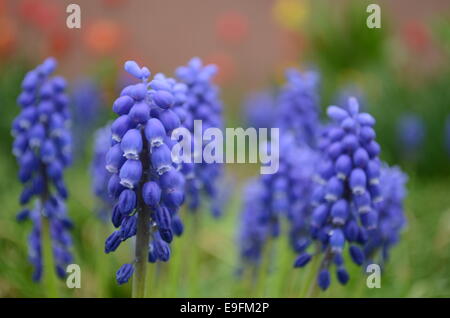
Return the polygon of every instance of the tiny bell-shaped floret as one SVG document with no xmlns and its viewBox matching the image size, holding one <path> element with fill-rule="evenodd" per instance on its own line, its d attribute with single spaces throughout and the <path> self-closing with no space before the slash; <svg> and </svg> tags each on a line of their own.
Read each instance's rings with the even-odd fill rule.
<svg viewBox="0 0 450 318">
<path fill-rule="evenodd" d="M 121 141 L 124 134 L 130 129 L 132 125 L 130 117 L 127 115 L 123 115 L 119 117 L 112 123 L 111 127 L 112 139 L 117 142 Z"/>
<path fill-rule="evenodd" d="M 345 154 L 341 155 L 340 155 L 336 161 L 335 166 L 335 170 L 338 178 L 344 180 L 347 178 L 350 173 L 352 169 L 352 162 L 349 156 Z"/>
<path fill-rule="evenodd" d="M 142 196 L 145 203 L 149 206 L 153 208 L 156 208 L 159 203 L 161 199 L 161 189 L 157 183 L 153 181 L 152 181 L 145 183 L 142 189 Z"/>
<path fill-rule="evenodd" d="M 120 267 L 116 274 L 116 279 L 119 285 L 121 285 L 128 282 L 134 272 L 134 266 L 131 264 L 125 264 Z"/>
<path fill-rule="evenodd" d="M 171 152 L 169 148 L 164 144 L 163 143 L 160 147 L 154 148 L 152 149 L 151 156 L 151 161 L 153 166 L 158 174 L 161 175 L 168 171 L 172 168 L 172 163 Z"/>
<path fill-rule="evenodd" d="M 362 169 L 358 168 L 352 171 L 350 178 L 350 185 L 352 192 L 356 195 L 363 195 L 366 190 L 366 182 L 367 180 L 365 172 Z"/>
<path fill-rule="evenodd" d="M 317 278 L 317 282 L 319 286 L 322 290 L 326 290 L 329 286 L 331 281 L 330 273 L 329 273 L 328 269 L 322 269 L 319 273 L 319 274 Z"/>
<path fill-rule="evenodd" d="M 334 228 L 330 234 L 330 238 L 329 241 L 332 251 L 340 253 L 342 250 L 344 246 L 345 242 L 345 238 L 343 233 L 341 229 L 337 228 L 335 230 Z"/>
<path fill-rule="evenodd" d="M 124 115 L 128 114 L 130 110 L 134 103 L 134 101 L 131 97 L 127 96 L 122 96 L 118 98 L 117 98 L 114 103 L 113 106 L 113 110 L 116 114 L 120 115 Z"/>
<path fill-rule="evenodd" d="M 147 123 L 145 127 L 145 135 L 150 144 L 150 148 L 158 147 L 162 144 L 164 143 L 164 138 L 166 135 L 166 131 L 163 125 L 160 120 L 156 118 L 151 118 Z"/>
<path fill-rule="evenodd" d="M 332 223 L 335 225 L 344 225 L 349 215 L 349 207 L 347 201 L 343 199 L 341 199 L 337 201 L 332 205 L 330 214 L 332 219 Z"/>
<path fill-rule="evenodd" d="M 136 235 L 137 229 L 137 219 L 136 215 L 133 215 L 129 216 L 125 216 L 122 221 L 120 229 L 122 240 L 125 240 Z"/>
<path fill-rule="evenodd" d="M 159 118 L 164 127 L 166 131 L 170 132 L 179 127 L 180 127 L 181 123 L 179 118 L 177 114 L 171 110 L 170 109 L 166 109 L 159 114 Z"/>
<path fill-rule="evenodd" d="M 121 213 L 125 215 L 129 215 L 136 207 L 136 201 L 137 201 L 135 192 L 131 190 L 127 189 L 123 191 L 122 191 L 119 197 L 118 206 Z"/>
<path fill-rule="evenodd" d="M 141 101 L 134 104 L 129 113 L 129 116 L 133 123 L 138 124 L 144 124 L 149 120 L 150 116 L 150 109 L 148 104 L 144 101 Z"/>
<path fill-rule="evenodd" d="M 119 230 L 115 231 L 107 238 L 107 239 L 105 243 L 105 253 L 109 253 L 115 251 L 121 243 L 122 241 L 121 234 Z"/>
<path fill-rule="evenodd" d="M 308 264 L 311 259 L 311 254 L 307 253 L 302 253 L 302 254 L 298 256 L 296 260 L 295 259 L 294 267 L 303 267 Z"/>
<path fill-rule="evenodd" d="M 121 149 L 125 158 L 130 159 L 138 160 L 139 159 L 139 155 L 142 151 L 143 147 L 143 142 L 141 132 L 137 129 L 131 129 L 125 133 L 120 144 Z"/>
<path fill-rule="evenodd" d="M 120 170 L 120 184 L 130 189 L 134 189 L 136 187 L 140 180 L 142 175 L 142 164 L 140 161 L 136 160 L 127 160 L 123 165 Z"/>
<path fill-rule="evenodd" d="M 108 172 L 113 173 L 118 173 L 123 164 L 126 160 L 124 157 L 120 144 L 116 144 L 109 149 L 106 155 L 106 165 L 105 167 Z"/>
</svg>

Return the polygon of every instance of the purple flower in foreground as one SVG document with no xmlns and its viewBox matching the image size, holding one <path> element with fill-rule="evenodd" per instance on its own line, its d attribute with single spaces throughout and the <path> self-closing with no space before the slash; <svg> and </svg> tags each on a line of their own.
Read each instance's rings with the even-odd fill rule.
<svg viewBox="0 0 450 318">
<path fill-rule="evenodd" d="M 22 91 L 17 100 L 22 110 L 13 123 L 12 132 L 15 138 L 13 145 L 13 152 L 19 165 L 19 179 L 24 186 L 20 199 L 20 204 L 24 206 L 31 205 L 30 209 L 26 207 L 17 216 L 18 221 L 31 220 L 34 225 L 28 239 L 29 247 L 29 259 L 34 267 L 33 279 L 37 281 L 41 279 L 43 268 L 42 249 L 43 231 L 50 231 L 53 255 L 58 276 L 65 277 L 65 266 L 73 261 L 70 249 L 72 244 L 69 229 L 73 226 L 67 215 L 65 201 L 68 195 L 63 178 L 64 169 L 71 163 L 72 151 L 72 141 L 70 132 L 67 127 L 70 121 L 70 115 L 68 109 L 68 98 L 65 92 L 66 82 L 62 77 L 51 77 L 58 63 L 52 58 L 48 58 L 35 69 L 27 73 L 22 83 Z"/>
<path fill-rule="evenodd" d="M 180 126 L 181 120 L 177 110 L 185 101 L 186 86 L 166 77 L 162 74 L 157 74 L 149 82 L 150 72 L 146 67 L 139 67 L 135 61 L 127 61 L 124 69 L 142 82 L 125 87 L 112 106 L 118 117 L 111 125 L 111 143 L 105 159 L 106 168 L 111 174 L 107 187 L 110 195 L 115 204 L 112 210 L 112 223 L 117 229 L 108 238 L 105 243 L 105 253 L 114 252 L 122 242 L 136 235 L 136 246 L 134 263 L 123 266 L 117 273 L 117 280 L 119 284 L 126 282 L 134 274 L 139 276 L 136 282 L 138 295 L 142 296 L 145 283 L 145 262 L 168 261 L 170 254 L 169 244 L 173 238 L 173 234 L 181 235 L 182 225 L 177 213 L 184 200 L 185 178 L 176 168 L 171 156 L 173 142 L 170 138 L 171 132 Z"/>
</svg>

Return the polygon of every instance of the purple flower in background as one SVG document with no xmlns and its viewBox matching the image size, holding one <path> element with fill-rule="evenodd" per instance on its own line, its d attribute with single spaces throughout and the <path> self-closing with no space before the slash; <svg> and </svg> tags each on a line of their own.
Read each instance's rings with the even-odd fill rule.
<svg viewBox="0 0 450 318">
<path fill-rule="evenodd" d="M 84 154 L 86 142 L 93 130 L 101 114 L 101 106 L 103 102 L 101 91 L 97 84 L 91 79 L 84 79 L 78 81 L 74 86 L 72 94 L 72 100 L 73 126 L 72 128 L 74 136 L 74 147 L 76 154 Z"/>
<path fill-rule="evenodd" d="M 355 97 L 358 101 L 360 106 L 360 110 L 362 111 L 366 111 L 366 104 L 367 104 L 366 100 L 365 95 L 359 87 L 354 85 L 349 85 L 340 90 L 337 95 L 335 99 L 335 104 L 343 108 L 347 107 L 348 99 L 351 97 Z"/>
<path fill-rule="evenodd" d="M 253 127 L 257 129 L 262 128 L 272 128 L 274 125 L 274 119 L 277 115 L 276 113 L 275 100 L 274 96 L 268 91 L 263 91 L 250 94 L 246 99 L 244 105 L 244 116 L 248 127 Z"/>
<path fill-rule="evenodd" d="M 134 261 L 121 267 L 117 273 L 117 280 L 119 284 L 126 282 L 132 275 L 136 275 L 136 294 L 142 297 L 145 284 L 145 262 L 166 261 L 170 258 L 170 243 L 173 238 L 173 234 L 180 235 L 183 228 L 177 213 L 184 200 L 184 177 L 172 160 L 171 153 L 173 142 L 170 138 L 171 132 L 180 126 L 182 121 L 178 112 L 185 100 L 186 86 L 158 73 L 149 82 L 150 72 L 146 67 L 139 67 L 135 61 L 127 61 L 124 69 L 142 82 L 125 87 L 113 105 L 113 110 L 118 116 L 111 125 L 111 139 L 105 162 L 106 168 L 111 174 L 107 187 L 111 199 L 116 203 L 112 210 L 112 223 L 117 229 L 108 238 L 105 243 L 105 253 L 114 252 L 122 242 L 136 235 L 136 248 Z"/>
<path fill-rule="evenodd" d="M 319 84 L 319 74 L 313 71 L 308 71 L 302 73 L 295 69 L 290 69 L 286 71 L 286 78 L 287 82 L 282 89 L 277 102 L 279 108 L 278 113 L 279 113 L 277 125 L 281 130 L 281 134 L 284 131 L 292 131 L 297 140 L 314 147 L 320 127 L 319 120 L 319 96 L 318 92 Z"/>
<path fill-rule="evenodd" d="M 397 136 L 400 148 L 402 149 L 405 156 L 416 155 L 418 154 L 423 144 L 425 136 L 425 124 L 422 118 L 415 114 L 406 114 L 402 115 L 398 121 L 397 132 Z"/>
<path fill-rule="evenodd" d="M 404 213 L 404 200 L 406 196 L 406 189 L 407 175 L 402 172 L 400 168 L 383 165 L 381 168 L 380 180 L 381 188 L 381 193 L 383 200 L 378 206 L 378 214 L 379 212 L 378 224 L 375 230 L 369 231 L 368 239 L 364 249 L 365 257 L 367 263 L 375 263 L 382 264 L 389 258 L 389 249 L 399 241 L 400 234 L 405 225 L 406 221 Z"/>
<path fill-rule="evenodd" d="M 292 248 L 298 252 L 304 251 L 310 245 L 308 222 L 312 209 L 309 203 L 312 198 L 314 186 L 313 178 L 316 165 L 319 159 L 318 151 L 308 145 L 315 145 L 315 139 L 321 126 L 318 120 L 318 108 L 316 92 L 317 86 L 317 78 L 315 74 L 309 73 L 302 74 L 291 69 L 287 74 L 288 81 L 283 88 L 279 100 L 279 111 L 277 111 L 277 117 L 272 119 L 280 127 L 279 162 L 279 170 L 274 174 L 262 175 L 257 182 L 252 183 L 247 187 L 258 187 L 259 196 L 249 199 L 248 204 L 244 205 L 242 215 L 242 228 L 251 223 L 245 220 L 258 220 L 263 223 L 259 226 L 265 229 L 267 238 L 263 241 L 258 238 L 253 239 L 260 243 L 254 255 L 260 257 L 262 246 L 267 239 L 278 237 L 281 231 L 280 222 L 283 217 L 289 219 L 289 237 Z M 241 235 L 240 243 L 243 247 L 251 241 L 250 236 L 254 231 L 250 228 L 247 233 L 247 240 L 243 240 Z M 241 229 L 241 233 L 245 232 L 245 229 Z"/>
<path fill-rule="evenodd" d="M 187 86 L 186 99 L 182 109 L 179 110 L 183 117 L 182 123 L 192 134 L 194 131 L 194 120 L 201 120 L 203 133 L 208 128 L 223 129 L 222 108 L 222 102 L 219 96 L 219 88 L 211 82 L 217 71 L 217 66 L 212 64 L 204 66 L 200 58 L 194 58 L 189 61 L 187 65 L 179 67 L 176 71 L 177 78 Z M 211 211 L 214 216 L 220 216 L 222 213 L 222 207 L 217 199 L 219 190 L 218 183 L 222 175 L 222 165 L 218 163 L 206 163 L 203 159 L 201 163 L 187 164 L 183 164 L 183 171 L 186 176 L 186 190 L 188 205 L 192 211 L 197 211 L 201 204 L 202 193 L 208 198 L 211 205 Z M 202 154 L 193 154 L 196 155 L 202 155 L 207 142 L 202 145 Z"/>
<path fill-rule="evenodd" d="M 111 125 L 109 122 L 105 127 L 99 128 L 94 135 L 94 139 L 93 156 L 90 169 L 91 170 L 92 186 L 92 190 L 95 196 L 99 199 L 96 210 L 101 219 L 105 220 L 110 216 L 114 201 L 110 196 L 108 192 L 108 185 L 111 174 L 106 168 L 106 155 L 110 149 L 111 139 Z"/>
<path fill-rule="evenodd" d="M 267 190 L 259 179 L 254 179 L 248 182 L 244 190 L 243 205 L 243 209 L 241 213 L 240 224 L 238 236 L 238 242 L 240 249 L 241 260 L 246 264 L 257 265 L 259 264 L 262 256 L 262 252 L 265 245 L 270 236 L 271 221 L 270 217 L 266 214 L 266 210 L 264 206 L 264 199 L 267 195 Z"/>
<path fill-rule="evenodd" d="M 317 279 L 318 286 L 324 290 L 328 288 L 331 281 L 329 272 L 331 265 L 335 264 L 336 274 L 340 283 L 346 284 L 349 276 L 345 268 L 342 253 L 347 246 L 354 263 L 362 265 L 364 261 L 364 254 L 361 248 L 367 241 L 369 232 L 377 228 L 379 217 L 378 206 L 382 200 L 380 181 L 380 162 L 379 157 L 380 147 L 375 140 L 375 132 L 373 128 L 376 120 L 367 113 L 360 113 L 358 103 L 355 98 L 349 98 L 348 105 L 346 109 L 335 106 L 329 106 L 327 113 L 333 123 L 324 132 L 318 148 L 322 151 L 322 159 L 317 170 L 317 187 L 314 191 L 312 201 L 314 208 L 310 221 L 311 236 L 315 243 L 315 250 L 310 252 L 306 251 L 300 254 L 295 263 L 297 267 L 305 266 L 312 257 L 320 257 L 321 261 Z"/>
<path fill-rule="evenodd" d="M 71 163 L 72 151 L 72 141 L 69 129 L 70 115 L 68 108 L 68 98 L 65 92 L 67 82 L 61 77 L 50 77 L 57 65 L 56 60 L 50 57 L 33 70 L 27 73 L 22 83 L 22 91 L 17 100 L 21 108 L 21 112 L 13 123 L 12 132 L 15 138 L 13 145 L 13 153 L 16 157 L 19 167 L 19 179 L 24 186 L 20 199 L 20 204 L 25 207 L 17 216 L 18 221 L 31 220 L 33 224 L 32 231 L 28 239 L 29 247 L 29 259 L 34 267 L 33 279 L 38 282 L 41 278 L 43 269 L 42 249 L 43 231 L 50 231 L 51 241 L 56 273 L 62 278 L 66 275 L 65 268 L 72 260 L 70 249 L 72 242 L 69 232 L 72 224 L 67 215 L 65 201 L 68 195 L 63 178 L 64 169 Z"/>
</svg>

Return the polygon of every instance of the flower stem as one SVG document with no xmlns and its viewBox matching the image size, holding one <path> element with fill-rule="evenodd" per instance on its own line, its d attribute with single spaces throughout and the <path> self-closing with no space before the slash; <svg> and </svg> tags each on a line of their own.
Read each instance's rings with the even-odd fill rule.
<svg viewBox="0 0 450 318">
<path fill-rule="evenodd" d="M 133 277 L 132 298 L 142 298 L 145 296 L 146 278 L 146 269 L 150 236 L 150 213 L 149 208 L 144 205 L 142 206 L 138 213 L 137 228 L 136 240 L 135 249 L 135 271 Z"/>
<path fill-rule="evenodd" d="M 145 203 L 142 196 L 142 188 L 144 184 L 149 177 L 150 162 L 149 159 L 149 145 L 142 129 L 141 132 L 143 143 L 143 149 L 140 156 L 144 170 L 138 189 L 137 201 L 137 228 L 135 250 L 135 271 L 133 276 L 132 297 L 135 298 L 144 298 L 146 295 L 145 291 L 146 287 L 147 263 L 150 239 L 151 213 L 150 208 Z"/>
<path fill-rule="evenodd" d="M 45 167 L 43 164 L 41 168 L 44 184 L 44 190 L 40 198 L 42 206 L 41 217 L 41 238 L 43 269 L 43 276 L 44 288 L 48 298 L 58 298 L 57 286 L 57 282 L 55 274 L 55 266 L 53 256 L 53 252 L 51 234 L 50 221 L 48 217 L 48 214 L 44 207 L 46 203 L 50 196 L 48 180 Z"/>
<path fill-rule="evenodd" d="M 44 287 L 46 294 L 48 298 L 58 298 L 57 286 L 57 282 L 56 277 L 54 272 L 55 266 L 53 258 L 51 237 L 50 232 L 50 223 L 48 218 L 43 216 L 41 222 L 42 220 L 42 242 L 43 264 L 43 279 Z"/>
<path fill-rule="evenodd" d="M 320 254 L 315 253 L 312 260 L 308 267 L 308 272 L 306 276 L 307 281 L 305 283 L 301 293 L 301 298 L 309 298 L 316 297 L 318 292 L 317 283 L 316 278 L 319 271 L 320 266 L 322 262 L 321 261 Z M 318 248 L 316 245 L 316 250 L 318 250 Z"/>
</svg>

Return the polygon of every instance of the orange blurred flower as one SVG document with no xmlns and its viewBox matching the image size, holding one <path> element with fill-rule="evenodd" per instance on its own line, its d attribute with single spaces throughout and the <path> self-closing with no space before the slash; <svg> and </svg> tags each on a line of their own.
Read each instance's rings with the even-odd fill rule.
<svg viewBox="0 0 450 318">
<path fill-rule="evenodd" d="M 84 39 L 85 43 L 90 51 L 95 54 L 102 55 L 110 53 L 115 50 L 120 46 L 122 39 L 122 33 L 119 25 L 113 21 L 107 20 L 99 20 L 88 26 L 84 35 Z"/>
<path fill-rule="evenodd" d="M 64 55 L 69 50 L 71 42 L 71 37 L 69 32 L 67 32 L 67 29 L 58 29 L 56 30 L 55 30 L 49 35 L 48 40 L 48 51 L 47 55 L 52 56 L 59 57 Z"/>
<path fill-rule="evenodd" d="M 14 49 L 16 36 L 16 31 L 12 22 L 9 18 L 5 17 L 0 17 L 0 56 L 5 56 L 11 53 L 12 50 Z"/>
<path fill-rule="evenodd" d="M 230 11 L 222 14 L 217 18 L 216 23 L 216 32 L 219 38 L 220 39 L 228 44 L 237 44 L 242 43 L 244 39 L 248 36 L 249 31 L 249 27 L 248 18 L 244 15 L 236 11 Z"/>
</svg>

